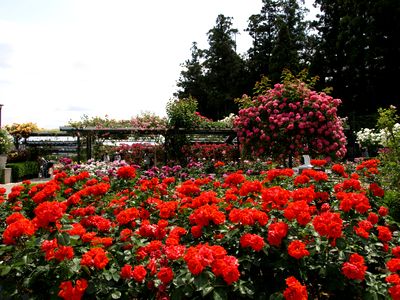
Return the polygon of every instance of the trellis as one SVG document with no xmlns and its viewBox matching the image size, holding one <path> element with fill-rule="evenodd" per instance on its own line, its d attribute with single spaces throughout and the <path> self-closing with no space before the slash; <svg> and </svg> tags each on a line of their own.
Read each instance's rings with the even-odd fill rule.
<svg viewBox="0 0 400 300">
<path fill-rule="evenodd" d="M 95 138 L 100 136 L 102 137 L 109 136 L 107 137 L 130 136 L 134 135 L 141 137 L 148 137 L 163 136 L 165 141 L 173 139 L 178 135 L 188 135 L 208 137 L 213 136 L 220 136 L 224 137 L 223 142 L 233 144 L 237 136 L 236 132 L 232 129 L 226 128 L 210 128 L 204 129 L 196 128 L 188 129 L 184 128 L 162 129 L 158 128 L 152 129 L 146 129 L 130 127 L 128 128 L 107 128 L 87 127 L 83 128 L 67 127 L 60 127 L 60 131 L 66 132 L 70 135 L 77 137 L 77 158 L 79 162 L 81 160 L 82 142 L 83 137 L 86 141 L 86 155 L 87 159 L 93 158 L 93 143 L 95 142 Z"/>
</svg>

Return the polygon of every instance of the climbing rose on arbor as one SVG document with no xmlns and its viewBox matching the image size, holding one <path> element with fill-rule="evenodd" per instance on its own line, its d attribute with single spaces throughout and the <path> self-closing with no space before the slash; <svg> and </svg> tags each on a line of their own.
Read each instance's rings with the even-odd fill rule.
<svg viewBox="0 0 400 300">
<path fill-rule="evenodd" d="M 319 154 L 342 158 L 346 153 L 346 139 L 341 119 L 336 115 L 341 101 L 323 93 L 312 92 L 303 82 L 287 82 L 283 84 L 277 84 L 263 95 L 256 96 L 252 102 L 252 106 L 241 109 L 234 124 L 240 142 L 248 153 L 257 156 L 267 155 L 281 160 L 291 155 L 298 156 L 303 153 Z"/>
</svg>

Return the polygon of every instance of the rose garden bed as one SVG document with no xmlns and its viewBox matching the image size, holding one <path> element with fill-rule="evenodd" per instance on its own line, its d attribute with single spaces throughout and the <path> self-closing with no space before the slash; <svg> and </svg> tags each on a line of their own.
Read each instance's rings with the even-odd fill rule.
<svg viewBox="0 0 400 300">
<path fill-rule="evenodd" d="M 400 298 L 400 249 L 397 224 L 391 221 L 387 209 L 382 204 L 383 191 L 374 180 L 379 168 L 377 159 L 363 162 L 351 171 L 349 166 L 333 165 L 329 174 L 322 171 L 306 170 L 297 176 L 292 169 L 271 169 L 251 176 L 240 170 L 224 172 L 224 164 L 215 164 L 215 174 L 189 173 L 177 168 L 167 168 L 145 173 L 130 166 L 116 166 L 114 171 L 93 174 L 78 168 L 58 172 L 50 182 L 34 185 L 27 181 L 22 185 L 15 187 L 9 195 L 3 195 L 0 206 L 1 227 L 0 264 L 0 295 L 5 299 L 58 299 L 193 299 L 200 298 L 223 299 L 335 299 L 361 299 Z"/>
</svg>

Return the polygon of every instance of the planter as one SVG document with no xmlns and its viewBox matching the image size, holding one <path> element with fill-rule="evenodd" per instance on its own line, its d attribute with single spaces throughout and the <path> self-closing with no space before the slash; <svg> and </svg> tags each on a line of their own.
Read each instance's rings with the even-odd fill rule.
<svg viewBox="0 0 400 300">
<path fill-rule="evenodd" d="M 7 161 L 7 155 L 5 154 L 0 154 L 0 169 L 5 169 Z"/>
</svg>

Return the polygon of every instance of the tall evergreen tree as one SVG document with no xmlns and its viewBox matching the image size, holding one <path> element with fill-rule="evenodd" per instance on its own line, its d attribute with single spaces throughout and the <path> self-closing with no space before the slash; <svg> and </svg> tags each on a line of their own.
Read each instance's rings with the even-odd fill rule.
<svg viewBox="0 0 400 300">
<path fill-rule="evenodd" d="M 269 67 L 270 58 L 271 58 L 274 45 L 274 41 L 277 34 L 276 21 L 279 15 L 279 1 L 269 0 L 263 0 L 263 6 L 260 13 L 250 16 L 248 24 L 247 31 L 252 38 L 253 39 L 252 46 L 248 51 L 248 58 L 247 65 L 249 70 L 250 76 L 249 80 L 253 83 L 260 79 L 261 75 L 269 75 L 270 68 Z"/>
<path fill-rule="evenodd" d="M 331 85 L 333 89 L 333 95 L 344 100 L 343 109 L 347 112 L 352 112 L 356 115 L 374 114 L 379 106 L 385 106 L 391 103 L 400 103 L 400 94 L 397 89 L 398 78 L 400 77 L 400 41 L 399 37 L 400 23 L 395 20 L 400 20 L 400 6 L 398 0 L 315 0 L 322 12 L 318 25 L 320 36 L 317 46 L 315 58 L 312 64 L 312 72 L 321 76 L 324 85 Z"/>
<path fill-rule="evenodd" d="M 232 18 L 219 15 L 216 21 L 216 26 L 211 29 L 208 34 L 209 49 L 205 50 L 205 59 L 204 63 L 205 71 L 205 78 L 208 94 L 208 98 L 205 104 L 206 108 L 203 112 L 205 115 L 214 119 L 218 119 L 228 115 L 230 113 L 237 111 L 237 107 L 234 102 L 234 99 L 241 96 L 244 92 L 244 63 L 242 59 L 236 52 L 236 43 L 235 36 L 239 30 L 232 28 Z M 202 101 L 199 98 L 199 103 Z"/>
<path fill-rule="evenodd" d="M 294 72 L 298 72 L 310 62 L 307 56 L 307 31 L 310 23 L 304 20 L 306 9 L 299 4 L 304 4 L 304 0 L 263 0 L 263 6 L 260 14 L 252 15 L 249 19 L 249 24 L 247 30 L 253 39 L 253 44 L 248 53 L 248 67 L 253 81 L 258 80 L 261 75 L 266 75 L 274 82 L 278 82 L 283 69 L 287 68 Z"/>
<path fill-rule="evenodd" d="M 232 18 L 219 15 L 216 20 L 216 24 L 208 33 L 209 48 L 204 50 L 198 49 L 196 43 L 193 44 L 191 59 L 186 61 L 184 65 L 184 70 L 181 71 L 180 78 L 177 84 L 180 89 L 174 94 L 181 98 L 191 96 L 197 99 L 198 103 L 198 109 L 201 114 L 214 120 L 223 118 L 233 112 L 237 112 L 237 106 L 234 102 L 234 99 L 239 97 L 245 92 L 244 79 L 244 64 L 243 60 L 236 52 L 236 45 L 235 36 L 239 30 L 232 28 Z"/>
<path fill-rule="evenodd" d="M 204 69 L 202 64 L 204 55 L 203 51 L 197 47 L 197 43 L 193 42 L 191 49 L 191 59 L 186 61 L 182 66 L 183 68 L 179 79 L 177 83 L 178 91 L 174 95 L 181 99 L 190 97 L 190 96 L 196 99 L 203 99 L 207 98 L 205 83 Z M 200 108 L 203 109 L 203 107 Z"/>
</svg>

